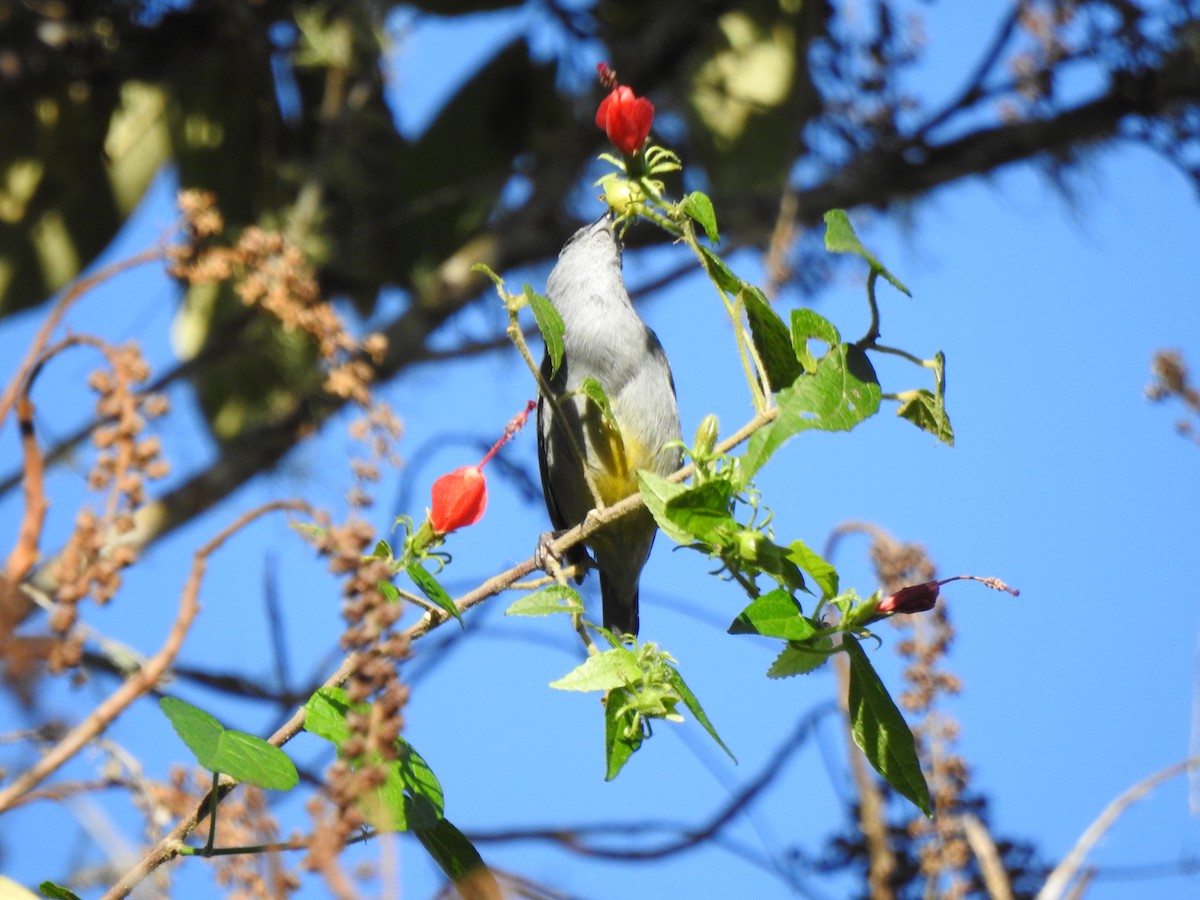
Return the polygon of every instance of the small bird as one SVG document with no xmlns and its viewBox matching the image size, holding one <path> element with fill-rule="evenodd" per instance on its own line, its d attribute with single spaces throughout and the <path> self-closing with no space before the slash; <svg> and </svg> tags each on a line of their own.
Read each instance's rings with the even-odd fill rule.
<svg viewBox="0 0 1200 900">
<path fill-rule="evenodd" d="M 553 377 L 548 353 L 540 368 L 554 400 L 541 396 L 538 403 L 538 443 L 541 478 L 548 512 L 555 529 L 564 530 L 582 523 L 591 509 L 610 506 L 638 491 L 636 472 L 643 468 L 665 476 L 680 467 L 680 446 L 665 446 L 681 437 L 675 388 L 667 358 L 656 335 L 635 312 L 622 277 L 621 244 L 613 229 L 613 217 L 609 214 L 577 231 L 565 244 L 547 282 L 546 296 L 564 321 L 563 358 Z M 643 507 L 592 535 L 587 541 L 600 574 L 604 626 L 615 633 L 637 636 L 639 626 L 639 577 L 649 555 L 657 529 L 651 514 Z M 599 382 L 609 402 L 611 419 L 579 390 L 587 377 Z M 580 566 L 588 555 L 579 544 L 567 553 L 566 562 Z"/>
</svg>

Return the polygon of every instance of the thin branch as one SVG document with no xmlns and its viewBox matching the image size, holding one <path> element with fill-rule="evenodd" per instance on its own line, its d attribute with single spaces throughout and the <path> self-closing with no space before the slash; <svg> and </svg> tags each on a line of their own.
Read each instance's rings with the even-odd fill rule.
<svg viewBox="0 0 1200 900">
<path fill-rule="evenodd" d="M 177 616 L 162 647 L 138 672 L 131 676 L 83 721 L 69 732 L 40 760 L 9 783 L 0 793 L 0 813 L 8 809 L 23 795 L 38 785 L 78 753 L 94 738 L 103 732 L 116 717 L 140 697 L 152 690 L 177 655 L 199 609 L 198 596 L 209 556 L 223 545 L 232 535 L 262 515 L 279 510 L 311 512 L 309 505 L 300 501 L 275 501 L 246 513 L 195 553 L 191 572 L 182 592 Z"/>
<path fill-rule="evenodd" d="M 1037 900 L 1061 900 L 1065 895 L 1071 882 L 1079 874 L 1086 856 L 1123 813 L 1134 803 L 1144 798 L 1159 785 L 1192 769 L 1200 767 L 1200 756 L 1194 756 L 1166 768 L 1135 784 L 1111 802 L 1081 835 L 1075 845 L 1051 873 L 1037 896 Z"/>
</svg>

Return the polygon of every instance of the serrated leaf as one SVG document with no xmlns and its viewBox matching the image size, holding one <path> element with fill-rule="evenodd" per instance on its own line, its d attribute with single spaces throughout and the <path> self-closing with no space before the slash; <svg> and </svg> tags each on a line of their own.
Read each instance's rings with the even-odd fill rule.
<svg viewBox="0 0 1200 900">
<path fill-rule="evenodd" d="M 160 700 L 160 707 L 171 723 L 176 732 L 203 767 L 211 771 L 224 773 L 239 781 L 274 790 L 289 790 L 298 783 L 298 774 L 294 765 L 282 750 L 255 736 L 243 732 L 226 729 L 218 720 L 202 710 L 177 698 L 165 697 Z"/>
<path fill-rule="evenodd" d="M 718 745 L 723 749 L 736 764 L 737 759 L 729 748 L 718 735 L 714 727 L 701 706 L 698 700 L 676 668 L 671 665 L 669 681 L 671 685 L 681 698 L 687 708 Z"/>
<path fill-rule="evenodd" d="M 715 480 L 689 487 L 667 500 L 663 511 L 665 516 L 680 530 L 689 536 L 702 541 L 710 541 L 715 530 L 722 528 L 733 529 L 738 525 L 731 517 L 730 507 L 734 490 L 732 484 L 723 480 Z"/>
<path fill-rule="evenodd" d="M 798 358 L 798 344 L 794 347 L 787 326 L 771 306 L 765 295 L 758 288 L 747 285 L 741 294 L 755 348 L 764 366 L 773 391 L 777 391 L 791 384 L 805 370 Z"/>
<path fill-rule="evenodd" d="M 836 568 L 826 561 L 818 554 L 812 550 L 801 540 L 795 540 L 789 546 L 789 558 L 801 569 L 809 574 L 821 590 L 823 599 L 835 596 L 838 592 L 839 578 Z"/>
<path fill-rule="evenodd" d="M 697 190 L 685 197 L 682 203 L 683 211 L 702 227 L 709 241 L 713 243 L 719 242 L 715 211 L 711 199 L 705 194 Z"/>
<path fill-rule="evenodd" d="M 441 586 L 433 575 L 418 562 L 413 562 L 408 565 L 405 570 L 408 576 L 426 598 L 458 620 L 461 627 L 465 630 L 465 625 L 461 613 L 451 597 Z"/>
<path fill-rule="evenodd" d="M 531 287 L 525 285 L 524 294 L 543 340 L 551 365 L 551 377 L 555 374 L 560 366 L 564 351 L 563 337 L 565 328 L 560 314 L 547 298 L 533 291 Z"/>
<path fill-rule="evenodd" d="M 900 405 L 897 411 L 898 416 L 907 420 L 949 446 L 954 446 L 954 437 L 951 425 L 943 403 L 931 392 L 925 389 L 918 389 L 899 394 Z"/>
<path fill-rule="evenodd" d="M 689 533 L 675 524 L 667 513 L 666 506 L 669 501 L 687 491 L 688 487 L 646 470 L 638 470 L 637 475 L 640 489 L 646 505 L 659 527 L 666 535 L 679 544 L 689 544 L 692 539 Z"/>
<path fill-rule="evenodd" d="M 605 740 L 606 782 L 614 779 L 643 741 L 643 736 L 638 720 L 636 711 L 631 706 L 632 695 L 629 691 L 618 688 L 610 692 L 606 698 L 605 713 Z"/>
<path fill-rule="evenodd" d="M 767 674 L 769 678 L 776 679 L 809 673 L 825 664 L 833 651 L 832 639 L 827 635 L 816 635 L 807 642 L 789 642 L 769 668 Z"/>
<path fill-rule="evenodd" d="M 505 616 L 543 616 L 559 613 L 584 614 L 585 609 L 578 592 L 568 586 L 553 585 L 520 598 L 510 605 L 505 612 Z"/>
<path fill-rule="evenodd" d="M 799 606 L 791 595 L 785 589 L 775 589 L 753 600 L 728 627 L 729 634 L 752 634 L 798 641 L 810 638 L 816 631 L 811 622 L 803 616 Z"/>
<path fill-rule="evenodd" d="M 854 231 L 844 210 L 834 209 L 825 213 L 824 220 L 826 225 L 825 244 L 827 251 L 835 253 L 849 253 L 858 256 L 904 294 L 911 297 L 911 292 L 869 251 L 862 245 Z"/>
<path fill-rule="evenodd" d="M 881 397 L 879 383 L 869 359 L 863 351 L 850 344 L 840 344 L 831 349 L 820 361 L 815 374 L 799 379 L 776 395 L 779 414 L 775 421 L 754 434 L 742 459 L 744 477 L 749 478 L 785 443 L 799 432 L 814 429 L 833 431 L 848 431 L 878 410 Z"/>
<path fill-rule="evenodd" d="M 550 687 L 561 690 L 580 691 L 607 691 L 620 687 L 636 684 L 641 677 L 641 671 L 635 653 L 622 647 L 612 649 L 599 654 L 590 656 L 581 664 L 562 678 L 550 683 Z"/>
<path fill-rule="evenodd" d="M 712 278 L 717 285 L 728 293 L 735 295 L 743 288 L 744 282 L 733 273 L 721 258 L 707 247 L 701 246 L 700 248 L 707 274 Z"/>
<path fill-rule="evenodd" d="M 488 900 L 505 896 L 494 876 L 483 861 L 476 848 L 450 821 L 442 818 L 430 827 L 414 827 L 413 831 L 431 857 L 454 884 L 460 897 L 475 900 Z"/>
<path fill-rule="evenodd" d="M 804 371 L 812 374 L 817 370 L 818 358 L 814 356 L 809 346 L 809 341 L 815 339 L 824 342 L 827 346 L 827 352 L 841 343 L 840 333 L 832 323 L 811 309 L 801 308 L 792 311 L 790 337 L 797 358 Z"/>
<path fill-rule="evenodd" d="M 899 793 L 911 801 L 928 817 L 932 816 L 929 791 L 917 754 L 915 741 L 909 727 L 855 637 L 849 634 L 843 634 L 843 646 L 850 661 L 849 712 L 853 739 L 879 774 Z"/>
</svg>

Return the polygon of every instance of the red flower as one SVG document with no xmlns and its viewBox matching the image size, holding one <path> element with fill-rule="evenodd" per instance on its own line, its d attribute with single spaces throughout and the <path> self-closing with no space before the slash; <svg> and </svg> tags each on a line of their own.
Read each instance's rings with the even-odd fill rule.
<svg viewBox="0 0 1200 900">
<path fill-rule="evenodd" d="M 596 117 L 596 125 L 606 133 L 610 141 L 626 156 L 632 156 L 641 150 L 649 134 L 654 115 L 654 107 L 648 99 L 638 96 L 627 86 L 616 86 L 600 104 Z"/>
<path fill-rule="evenodd" d="M 463 466 L 437 479 L 432 486 L 432 505 L 430 513 L 430 522 L 435 532 L 443 534 L 474 524 L 481 518 L 486 508 L 487 500 L 486 479 L 478 466 Z"/>
<path fill-rule="evenodd" d="M 915 613 L 929 610 L 934 607 L 939 594 L 940 582 L 936 581 L 924 583 L 905 587 L 881 600 L 876 610 L 880 613 Z"/>
</svg>

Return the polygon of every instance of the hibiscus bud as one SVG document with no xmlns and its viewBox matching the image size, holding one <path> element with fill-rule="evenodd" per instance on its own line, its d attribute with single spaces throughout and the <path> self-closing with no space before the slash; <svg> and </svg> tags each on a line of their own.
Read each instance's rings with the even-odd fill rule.
<svg viewBox="0 0 1200 900">
<path fill-rule="evenodd" d="M 636 96 L 630 87 L 616 86 L 601 103 L 596 116 L 596 125 L 606 133 L 610 141 L 626 156 L 633 156 L 641 150 L 649 134 L 654 115 L 654 107 L 648 99 Z"/>
<path fill-rule="evenodd" d="M 478 466 L 463 466 L 437 479 L 432 486 L 432 506 L 430 512 L 430 522 L 435 532 L 443 534 L 474 524 L 481 518 L 486 508 L 487 498 L 486 479 Z"/>
<path fill-rule="evenodd" d="M 880 601 L 876 609 L 877 613 L 914 613 L 926 611 L 933 608 L 939 595 L 940 584 L 937 580 L 905 587 L 896 592 L 885 597 Z"/>
<path fill-rule="evenodd" d="M 693 445 L 693 455 L 704 459 L 711 455 L 715 447 L 719 432 L 719 425 L 717 417 L 710 413 L 701 422 L 697 429 Z"/>
</svg>

